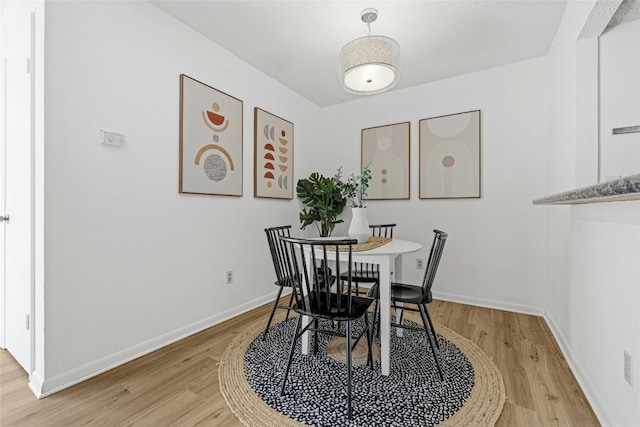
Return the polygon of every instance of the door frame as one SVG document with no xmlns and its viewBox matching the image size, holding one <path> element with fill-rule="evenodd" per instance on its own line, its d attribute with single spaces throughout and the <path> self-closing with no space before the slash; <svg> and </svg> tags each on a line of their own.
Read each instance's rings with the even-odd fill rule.
<svg viewBox="0 0 640 427">
<path fill-rule="evenodd" d="M 29 103 L 30 107 L 29 132 L 30 137 L 29 146 L 30 167 L 29 178 L 29 240 L 29 301 L 29 359 L 27 373 L 31 376 L 35 369 L 36 363 L 36 354 L 35 350 L 36 340 L 35 327 L 36 323 L 35 290 L 35 246 L 36 242 L 35 235 L 35 205 L 36 199 L 35 194 L 35 174 L 36 158 L 35 154 L 36 142 L 36 115 L 35 94 L 36 90 L 35 69 L 35 41 L 36 33 L 35 28 L 36 18 L 34 13 L 30 12 L 28 16 L 30 45 L 29 50 L 29 67 L 30 95 Z M 2 59 L 2 91 L 3 95 L 2 116 L 2 151 L 0 182 L 2 194 L 2 215 L 6 215 L 6 184 L 7 180 L 6 157 L 8 138 L 6 122 L 7 118 L 8 101 L 6 96 L 7 90 L 7 60 L 8 46 L 3 42 L 1 55 Z M 5 318 L 7 301 L 5 297 L 6 293 L 6 236 L 5 232 L 6 222 L 2 222 L 2 266 L 0 280 L 0 348 L 6 349 L 6 322 Z"/>
</svg>

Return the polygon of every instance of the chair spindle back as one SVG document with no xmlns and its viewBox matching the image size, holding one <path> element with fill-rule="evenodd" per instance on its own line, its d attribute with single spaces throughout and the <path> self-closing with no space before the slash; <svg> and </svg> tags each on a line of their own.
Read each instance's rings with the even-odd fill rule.
<svg viewBox="0 0 640 427">
<path fill-rule="evenodd" d="M 379 272 L 379 265 L 359 262 L 354 264 L 354 274 L 359 277 L 366 278 L 374 278 Z M 386 237 L 393 238 L 393 230 L 396 225 L 395 223 L 393 224 L 381 224 L 369 225 L 371 232 L 371 236 L 382 237 Z"/>
<path fill-rule="evenodd" d="M 293 291 L 296 305 L 300 311 L 319 316 L 335 317 L 340 313 L 347 313 L 351 311 L 352 295 L 352 246 L 358 242 L 354 239 L 332 240 L 312 240 L 280 236 L 279 240 L 283 247 L 285 262 L 286 272 L 289 277 L 295 277 Z M 343 281 L 342 285 L 331 288 L 337 277 L 341 277 L 345 272 L 348 279 Z M 331 265 L 337 270 L 332 272 Z M 340 269 L 346 268 L 347 272 Z M 345 262 L 345 266 L 340 265 Z"/>
<path fill-rule="evenodd" d="M 435 234 L 428 260 L 422 285 L 426 293 L 429 293 L 433 284 L 446 241 L 448 233 L 435 229 L 433 231 Z"/>
<path fill-rule="evenodd" d="M 382 237 L 386 237 L 393 238 L 393 230 L 396 225 L 395 223 L 393 224 L 383 224 L 369 225 L 373 236 Z"/>
<path fill-rule="evenodd" d="M 288 277 L 285 270 L 285 264 L 284 253 L 278 239 L 282 236 L 289 237 L 290 233 L 291 225 L 267 228 L 265 230 L 276 275 L 276 284 L 284 285 L 287 277 Z"/>
</svg>

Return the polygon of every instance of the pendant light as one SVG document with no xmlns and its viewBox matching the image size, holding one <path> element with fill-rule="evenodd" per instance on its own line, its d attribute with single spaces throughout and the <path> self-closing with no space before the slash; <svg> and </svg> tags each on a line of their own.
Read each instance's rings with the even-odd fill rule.
<svg viewBox="0 0 640 427">
<path fill-rule="evenodd" d="M 341 86 L 345 91 L 356 94 L 367 95 L 379 93 L 389 90 L 398 82 L 400 74 L 399 64 L 400 48 L 396 41 L 388 37 L 371 35 L 370 24 L 377 19 L 378 10 L 371 8 L 361 11 L 361 20 L 368 26 L 368 35 L 354 40 L 345 45 L 340 51 L 339 66 L 339 75 Z"/>
</svg>

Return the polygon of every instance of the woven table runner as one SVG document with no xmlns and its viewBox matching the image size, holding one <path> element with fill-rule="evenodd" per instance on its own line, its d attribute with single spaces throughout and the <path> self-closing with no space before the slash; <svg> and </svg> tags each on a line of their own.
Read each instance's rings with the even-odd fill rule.
<svg viewBox="0 0 640 427">
<path fill-rule="evenodd" d="M 373 249 L 381 246 L 391 241 L 393 239 L 386 237 L 370 236 L 367 242 L 352 245 L 352 251 L 354 252 L 365 251 Z M 348 251 L 348 246 L 344 245 L 338 247 L 340 251 Z"/>
</svg>

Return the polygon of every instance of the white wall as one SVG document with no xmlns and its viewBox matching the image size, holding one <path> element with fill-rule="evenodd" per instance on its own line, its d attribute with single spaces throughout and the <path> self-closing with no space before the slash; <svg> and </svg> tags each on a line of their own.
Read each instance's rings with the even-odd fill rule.
<svg viewBox="0 0 640 427">
<path fill-rule="evenodd" d="M 416 257 L 425 257 L 432 241 L 434 228 L 445 230 L 450 234 L 434 288 L 434 294 L 441 298 L 524 312 L 541 313 L 543 294 L 538 291 L 545 277 L 545 220 L 539 209 L 530 202 L 546 192 L 547 109 L 547 58 L 539 58 L 326 108 L 324 121 L 333 124 L 325 135 L 326 147 L 323 163 L 325 173 L 332 173 L 342 164 L 346 172 L 358 172 L 360 167 L 360 129 L 406 121 L 411 121 L 411 199 L 399 201 L 369 201 L 369 222 L 397 222 L 396 237 L 418 240 L 426 247 Z M 420 119 L 477 109 L 481 110 L 482 197 L 478 199 L 422 200 L 418 199 L 418 123 Z M 415 257 L 408 257 L 402 267 L 406 280 L 420 280 L 422 271 L 416 270 Z M 350 214 L 344 214 L 347 224 Z"/>
<path fill-rule="evenodd" d="M 640 133 L 635 133 L 612 135 L 612 128 L 640 125 L 640 20 L 635 20 L 614 27 L 608 30 L 599 38 L 600 44 L 600 178 L 604 182 L 610 177 L 626 176 L 638 173 L 640 162 Z"/>
<path fill-rule="evenodd" d="M 295 123 L 295 175 L 307 174 L 319 154 L 315 136 L 317 107 L 146 2 L 46 2 L 46 164 L 45 236 L 46 362 L 42 392 L 48 392 L 270 300 L 276 290 L 263 228 L 287 223 L 297 225 L 298 201 L 253 199 L 253 108 L 257 106 Z M 182 72 L 244 101 L 244 197 L 234 197 L 178 194 L 179 76 Z M 100 129 L 125 134 L 124 148 L 100 145 L 98 140 Z M 234 270 L 234 284 L 225 286 L 226 270 Z"/>
<path fill-rule="evenodd" d="M 545 297 L 545 316 L 583 389 L 603 425 L 618 426 L 635 426 L 640 424 L 638 382 L 637 366 L 633 377 L 634 389 L 623 381 L 623 351 L 628 351 L 637 361 L 640 349 L 640 294 L 638 288 L 640 281 L 640 201 L 588 205 L 540 207 L 547 215 L 547 275 Z M 580 170 L 598 168 L 595 164 L 575 165 L 575 159 L 597 158 L 597 153 L 582 155 L 581 140 L 576 140 L 576 128 L 584 125 L 580 116 L 576 116 L 576 101 L 582 95 L 576 92 L 577 61 L 576 40 L 593 7 L 595 2 L 569 2 L 562 22 L 549 55 L 550 73 L 550 140 L 548 160 L 548 194 L 572 189 Z"/>
</svg>

